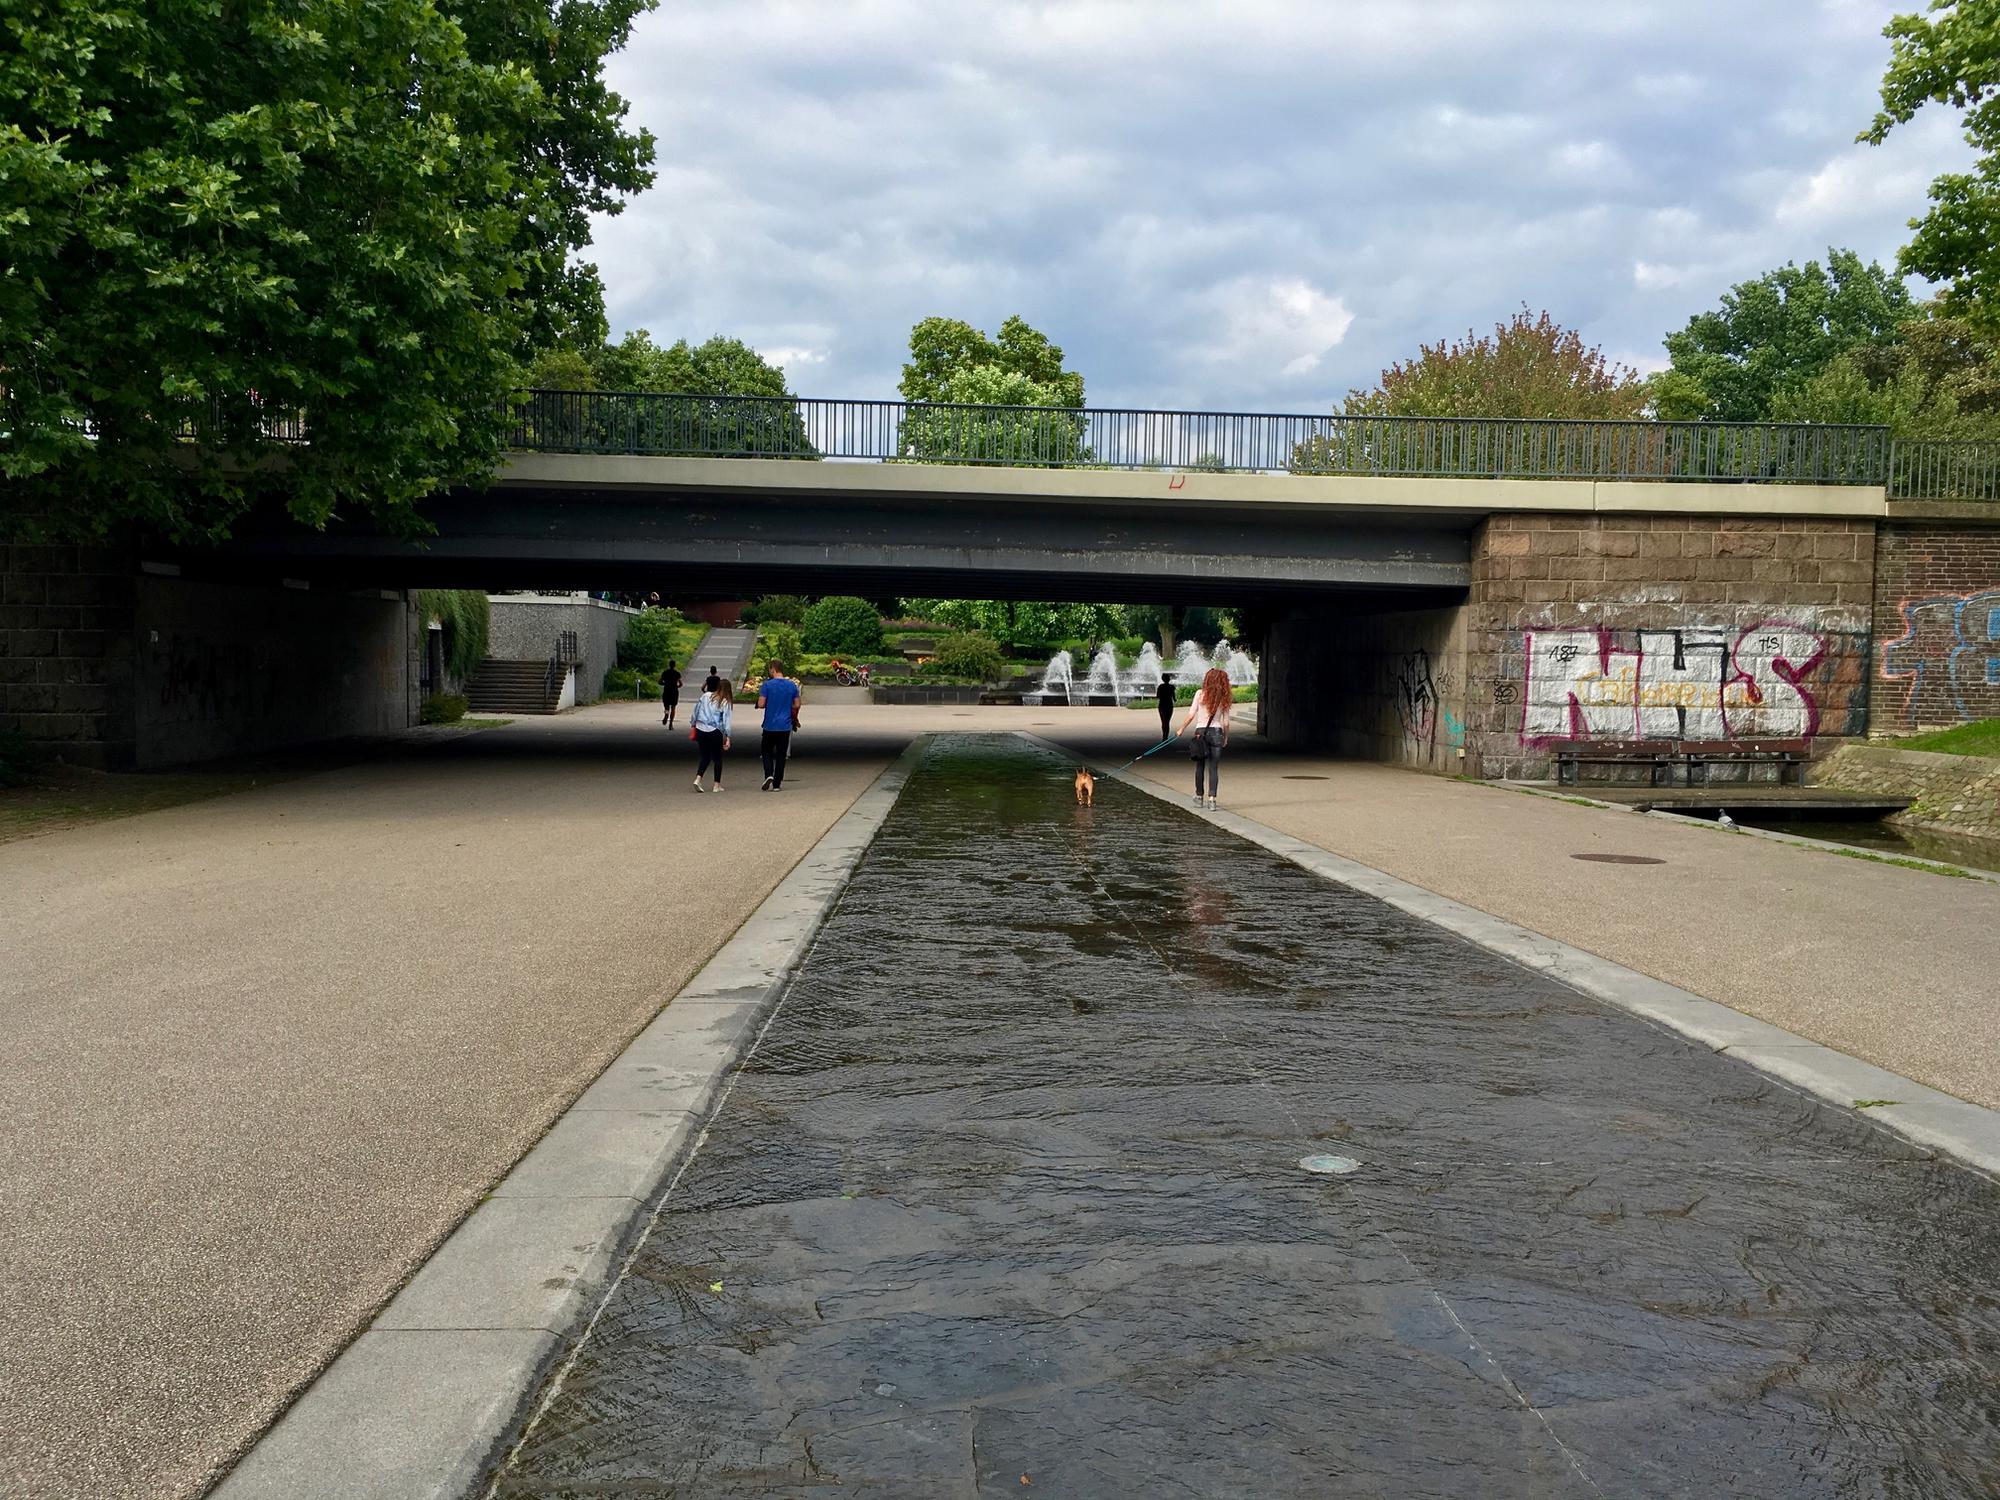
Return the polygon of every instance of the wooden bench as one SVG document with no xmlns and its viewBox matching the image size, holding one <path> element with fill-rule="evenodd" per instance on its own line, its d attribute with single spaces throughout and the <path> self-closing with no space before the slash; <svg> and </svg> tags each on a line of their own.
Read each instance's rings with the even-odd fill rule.
<svg viewBox="0 0 2000 1500">
<path fill-rule="evenodd" d="M 1556 780 L 1559 785 L 1580 785 L 1580 768 L 1587 764 L 1601 764 L 1643 766 L 1648 769 L 1648 785 L 1659 786 L 1663 772 L 1669 774 L 1675 758 L 1675 745 L 1663 741 L 1568 740 L 1553 743 L 1549 747 L 1556 766 Z"/>
<path fill-rule="evenodd" d="M 1776 740 L 1682 741 L 1675 746 L 1675 760 L 1685 767 L 1686 783 L 1691 786 L 1708 784 L 1708 769 L 1715 764 L 1773 765 L 1777 767 L 1779 784 L 1804 785 L 1804 769 L 1810 760 L 1810 745 L 1805 739 Z"/>
</svg>

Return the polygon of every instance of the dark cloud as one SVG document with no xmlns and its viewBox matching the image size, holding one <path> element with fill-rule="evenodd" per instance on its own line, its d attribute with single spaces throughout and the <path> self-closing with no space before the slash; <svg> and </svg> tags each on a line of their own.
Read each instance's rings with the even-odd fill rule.
<svg viewBox="0 0 2000 1500">
<path fill-rule="evenodd" d="M 643 20 L 614 77 L 661 143 L 660 183 L 597 231 L 614 328 L 645 325 L 664 338 L 730 332 L 779 357 L 804 394 L 891 396 L 911 323 L 938 313 L 990 327 L 1017 310 L 1060 342 L 1088 378 L 1092 404 L 1319 410 L 1420 343 L 1544 305 L 1618 357 L 1656 365 L 1660 338 L 1736 281 L 1837 244 L 1889 261 L 1932 176 L 1967 159 L 1953 120 L 1933 109 L 1878 149 L 1852 143 L 1874 111 L 1891 6 L 1854 0 L 1751 6 L 1736 0 L 1461 0 L 1207 4 L 672 1 Z"/>
</svg>

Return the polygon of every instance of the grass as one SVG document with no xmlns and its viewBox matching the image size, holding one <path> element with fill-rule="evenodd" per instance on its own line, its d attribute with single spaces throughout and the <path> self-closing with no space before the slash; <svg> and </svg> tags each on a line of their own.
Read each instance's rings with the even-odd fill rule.
<svg viewBox="0 0 2000 1500">
<path fill-rule="evenodd" d="M 1914 859 L 1883 855 L 1863 850 L 1847 848 L 1838 848 L 1830 851 L 1846 858 L 1865 860 L 1881 864 L 1923 871 L 1950 878 L 1975 879 L 1980 878 L 1955 866 Z"/>
<path fill-rule="evenodd" d="M 1893 1099 L 1857 1099 L 1853 1101 L 1853 1108 L 1864 1110 L 1879 1107 L 1895 1105 L 1901 1102 Z"/>
<path fill-rule="evenodd" d="M 1910 737 L 1881 742 L 1892 748 L 1969 756 L 2000 758 L 2000 718 L 1991 718 L 1958 725 L 1951 728 Z"/>
<path fill-rule="evenodd" d="M 269 769 L 151 773 L 108 773 L 57 765 L 35 766 L 25 784 L 0 791 L 0 844 L 101 821 L 171 808 L 290 778 Z"/>
</svg>

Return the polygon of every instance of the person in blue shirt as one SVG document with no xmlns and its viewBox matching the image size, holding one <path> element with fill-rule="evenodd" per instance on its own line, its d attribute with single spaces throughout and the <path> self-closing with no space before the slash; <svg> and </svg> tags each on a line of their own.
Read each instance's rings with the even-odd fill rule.
<svg viewBox="0 0 2000 1500">
<path fill-rule="evenodd" d="M 761 790 L 778 790 L 782 787 L 791 734 L 799 727 L 799 708 L 802 702 L 801 684 L 787 676 L 784 664 L 774 661 L 769 664 L 766 678 L 759 690 L 757 706 L 763 711 L 761 749 L 764 777 Z"/>
</svg>

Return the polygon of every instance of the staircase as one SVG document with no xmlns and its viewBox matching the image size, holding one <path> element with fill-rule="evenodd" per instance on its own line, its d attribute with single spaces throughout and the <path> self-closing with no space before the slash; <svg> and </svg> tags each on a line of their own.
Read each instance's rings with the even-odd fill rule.
<svg viewBox="0 0 2000 1500">
<path fill-rule="evenodd" d="M 553 714 L 558 710 L 564 674 L 574 669 L 567 665 L 559 667 L 555 693 L 549 691 L 549 665 L 547 660 L 533 661 L 505 660 L 488 657 L 482 661 L 466 685 L 466 693 L 472 712 L 518 715 Z"/>
</svg>

